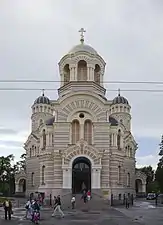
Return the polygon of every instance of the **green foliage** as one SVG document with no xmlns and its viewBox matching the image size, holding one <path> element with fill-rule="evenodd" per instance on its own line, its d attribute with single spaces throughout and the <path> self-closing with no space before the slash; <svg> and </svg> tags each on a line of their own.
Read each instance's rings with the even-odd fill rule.
<svg viewBox="0 0 163 225">
<path fill-rule="evenodd" d="M 25 160 L 26 154 L 21 155 L 21 160 L 15 164 L 14 163 L 14 156 L 11 154 L 6 157 L 2 156 L 0 158 L 0 193 L 3 193 L 3 195 L 8 196 L 14 193 L 15 191 L 15 174 L 21 170 L 25 170 L 26 169 L 25 164 Z"/>
<path fill-rule="evenodd" d="M 160 192 L 163 193 L 163 135 L 161 138 L 161 141 L 159 145 L 160 146 L 160 150 L 159 155 L 162 156 L 159 161 L 157 166 L 156 175 L 155 173 L 155 178 L 159 186 Z"/>
</svg>

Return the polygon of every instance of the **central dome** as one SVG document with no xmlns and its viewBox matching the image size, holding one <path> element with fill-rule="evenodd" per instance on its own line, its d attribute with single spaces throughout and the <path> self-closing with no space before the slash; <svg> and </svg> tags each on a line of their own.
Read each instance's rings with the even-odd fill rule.
<svg viewBox="0 0 163 225">
<path fill-rule="evenodd" d="M 83 51 L 86 52 L 93 54 L 97 54 L 97 51 L 93 48 L 90 46 L 83 43 L 80 44 L 75 46 L 69 51 L 69 54 L 74 54 L 74 53 Z"/>
</svg>

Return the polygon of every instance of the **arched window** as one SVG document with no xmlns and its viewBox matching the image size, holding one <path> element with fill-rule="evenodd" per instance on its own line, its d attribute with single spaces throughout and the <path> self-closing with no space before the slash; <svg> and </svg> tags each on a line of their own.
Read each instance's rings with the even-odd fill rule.
<svg viewBox="0 0 163 225">
<path fill-rule="evenodd" d="M 101 70 L 99 65 L 97 64 L 95 65 L 94 76 L 94 81 L 98 84 L 100 84 L 100 72 Z"/>
<path fill-rule="evenodd" d="M 66 64 L 63 71 L 64 73 L 64 85 L 68 83 L 70 80 L 70 71 L 69 66 L 70 65 Z"/>
<path fill-rule="evenodd" d="M 39 125 L 42 125 L 43 124 L 43 120 L 41 119 L 40 118 Z"/>
<path fill-rule="evenodd" d="M 35 156 L 34 145 L 32 145 L 32 156 Z"/>
<path fill-rule="evenodd" d="M 117 139 L 117 145 L 119 151 L 121 148 L 121 130 L 118 130 Z"/>
<path fill-rule="evenodd" d="M 46 184 L 45 183 L 45 166 L 43 164 L 42 169 L 42 185 Z"/>
<path fill-rule="evenodd" d="M 127 173 L 127 186 L 130 187 L 130 173 Z"/>
<path fill-rule="evenodd" d="M 77 77 L 78 79 L 76 80 L 81 81 L 86 81 L 87 79 L 87 64 L 84 60 L 80 60 L 78 63 L 77 72 Z"/>
<path fill-rule="evenodd" d="M 92 122 L 90 120 L 86 120 L 84 124 L 84 140 L 88 142 L 88 144 L 92 144 Z"/>
<path fill-rule="evenodd" d="M 72 123 L 72 144 L 76 144 L 77 140 L 78 142 L 80 138 L 80 125 L 78 120 L 74 120 Z"/>
<path fill-rule="evenodd" d="M 121 166 L 118 166 L 118 184 L 122 183 L 121 182 Z"/>
<path fill-rule="evenodd" d="M 31 177 L 31 185 L 34 186 L 34 172 L 32 172 Z"/>
<path fill-rule="evenodd" d="M 46 137 L 45 128 L 43 131 L 43 149 L 47 148 L 46 147 Z"/>
</svg>

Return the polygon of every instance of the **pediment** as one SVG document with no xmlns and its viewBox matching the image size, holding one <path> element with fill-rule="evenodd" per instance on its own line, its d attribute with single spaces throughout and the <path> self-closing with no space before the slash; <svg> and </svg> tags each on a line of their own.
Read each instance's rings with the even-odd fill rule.
<svg viewBox="0 0 163 225">
<path fill-rule="evenodd" d="M 31 143 L 36 143 L 37 142 L 38 144 L 39 140 L 39 136 L 38 138 L 37 135 L 33 133 L 31 133 L 28 138 L 24 145 L 25 147 L 29 145 Z"/>
</svg>

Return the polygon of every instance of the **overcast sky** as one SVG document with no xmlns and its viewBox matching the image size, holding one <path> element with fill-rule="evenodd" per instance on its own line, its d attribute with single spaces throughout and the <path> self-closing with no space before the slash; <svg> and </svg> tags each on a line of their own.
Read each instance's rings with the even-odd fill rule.
<svg viewBox="0 0 163 225">
<path fill-rule="evenodd" d="M 83 26 L 86 30 L 85 39 L 87 43 L 94 47 L 107 63 L 105 74 L 105 81 L 163 81 L 163 0 L 138 0 L 134 1 L 128 0 L 61 0 L 0 0 L 0 79 L 27 79 L 52 80 L 59 81 L 58 63 L 61 57 L 65 54 L 75 45 L 79 43 L 79 35 L 78 30 Z M 139 145 L 139 149 L 137 152 L 137 162 L 138 166 L 151 164 L 155 167 L 158 160 L 158 146 L 163 129 L 163 93 L 135 92 L 128 92 L 122 91 L 121 94 L 125 96 L 129 101 L 132 107 L 132 127 L 133 133 Z M 31 106 L 36 97 L 40 95 L 40 91 L 0 91 L 0 154 L 3 155 L 14 153 L 17 160 L 23 151 L 22 145 L 30 131 L 30 126 Z M 163 90 L 163 86 L 159 85 L 105 84 L 106 89 L 158 89 Z M 51 84 L 8 84 L 0 83 L 0 88 L 5 87 L 21 87 L 52 88 L 57 89 L 60 82 Z M 46 95 L 53 99 L 57 98 L 57 91 L 47 91 Z M 117 93 L 107 91 L 107 98 L 112 99 Z"/>
</svg>

